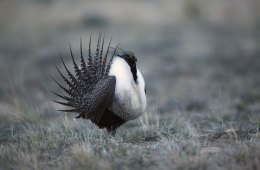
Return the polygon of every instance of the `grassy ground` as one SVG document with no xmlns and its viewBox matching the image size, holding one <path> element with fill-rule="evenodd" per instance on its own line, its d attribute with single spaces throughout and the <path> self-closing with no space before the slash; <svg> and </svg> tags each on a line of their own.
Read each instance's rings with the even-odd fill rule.
<svg viewBox="0 0 260 170">
<path fill-rule="evenodd" d="M 235 119 L 228 121 L 231 118 L 220 119 L 211 115 L 206 115 L 196 114 L 192 117 L 180 112 L 169 115 L 159 116 L 157 111 L 149 111 L 139 120 L 133 121 L 128 123 L 118 130 L 117 136 L 111 136 L 105 131 L 99 129 L 90 123 L 83 120 L 76 120 L 71 116 L 65 115 L 61 115 L 54 110 L 49 111 L 57 116 L 51 115 L 47 116 L 38 109 L 25 106 L 25 108 L 21 109 L 19 114 L 13 115 L 9 118 L 1 117 L 1 130 L 0 137 L 1 141 L 0 150 L 1 151 L 0 160 L 1 169 L 73 169 L 71 168 L 83 169 L 188 169 L 259 169 L 260 150 L 259 129 L 260 125 L 259 120 L 247 120 Z"/>
<path fill-rule="evenodd" d="M 54 0 L 45 1 L 35 0 L 26 0 L 22 3 L 16 1 L 0 2 L 1 21 L 0 32 L 0 169 L 190 169 L 260 169 L 260 77 L 260 56 L 260 32 L 257 8 L 258 2 L 241 0 L 234 2 L 189 1 L 139 2 L 126 1 L 122 2 L 114 1 L 107 2 L 85 1 L 78 0 L 74 2 Z M 134 51 L 138 58 L 138 65 L 145 78 L 147 86 L 148 110 L 141 118 L 127 123 L 119 128 L 116 136 L 111 136 L 104 130 L 100 130 L 89 121 L 74 119 L 77 114 L 67 114 L 56 111 L 62 107 L 53 103 L 51 99 L 55 98 L 49 91 L 59 91 L 49 76 L 59 77 L 54 66 L 62 67 L 57 53 L 61 52 L 70 68 L 71 64 L 68 45 L 70 41 L 75 55 L 79 54 L 79 38 L 83 38 L 83 44 L 87 44 L 90 32 L 97 33 L 102 30 L 113 37 L 113 45 L 119 44 L 125 48 Z"/>
</svg>

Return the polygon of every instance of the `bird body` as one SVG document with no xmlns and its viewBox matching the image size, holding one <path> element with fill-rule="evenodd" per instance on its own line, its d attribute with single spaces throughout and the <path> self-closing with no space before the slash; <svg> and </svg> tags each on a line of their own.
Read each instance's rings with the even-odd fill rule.
<svg viewBox="0 0 260 170">
<path fill-rule="evenodd" d="M 82 51 L 82 43 L 80 43 L 80 50 L 81 54 L 80 67 L 76 64 L 71 48 L 70 50 L 75 72 L 75 77 L 67 68 L 62 58 L 61 59 L 69 78 L 65 77 L 57 67 L 57 69 L 63 79 L 66 83 L 68 87 L 65 87 L 60 84 L 54 79 L 61 89 L 66 92 L 66 96 L 61 95 L 54 92 L 53 93 L 67 102 L 63 102 L 55 101 L 54 102 L 70 107 L 71 109 L 61 111 L 68 112 L 76 112 L 80 114 L 75 118 L 80 118 L 89 119 L 100 128 L 105 128 L 109 131 L 114 131 L 124 123 L 130 120 L 135 119 L 142 115 L 146 108 L 145 80 L 136 65 L 137 60 L 133 53 L 122 49 L 110 47 L 111 39 L 105 53 L 104 52 L 104 44 L 105 36 L 103 40 L 99 34 L 95 55 L 92 55 L 91 46 L 91 37 L 90 37 L 88 58 L 86 63 Z M 108 55 L 112 55 L 109 61 Z"/>
<path fill-rule="evenodd" d="M 126 61 L 122 58 L 117 56 L 113 59 L 113 62 L 110 70 L 109 75 L 114 76 L 116 77 L 116 81 L 115 94 L 114 99 L 111 105 L 111 110 L 115 112 L 118 116 L 126 120 L 129 120 L 138 118 L 145 111 L 146 105 L 146 99 L 144 89 L 145 89 L 145 85 L 143 77 L 139 70 L 137 68 L 137 82 L 134 81 L 130 67 Z"/>
</svg>

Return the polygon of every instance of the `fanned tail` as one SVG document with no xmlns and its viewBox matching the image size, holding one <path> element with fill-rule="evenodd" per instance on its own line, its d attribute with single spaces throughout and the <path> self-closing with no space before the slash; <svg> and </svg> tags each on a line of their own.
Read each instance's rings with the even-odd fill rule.
<svg viewBox="0 0 260 170">
<path fill-rule="evenodd" d="M 98 37 L 97 45 L 95 50 L 95 54 L 96 55 L 92 56 L 91 47 L 92 36 L 90 34 L 89 45 L 88 55 L 85 60 L 83 53 L 82 46 L 82 41 L 80 38 L 80 64 L 78 65 L 73 54 L 72 48 L 70 44 L 69 45 L 75 76 L 72 73 L 67 67 L 62 57 L 60 56 L 64 69 L 65 68 L 68 78 L 66 78 L 57 66 L 57 70 L 60 75 L 65 83 L 66 83 L 66 87 L 60 84 L 57 80 L 53 78 L 56 83 L 67 95 L 61 95 L 55 92 L 51 92 L 58 97 L 64 100 L 64 102 L 54 100 L 52 101 L 71 108 L 69 109 L 59 110 L 65 112 L 78 112 L 80 115 L 76 117 L 78 118 L 82 117 L 85 118 L 88 111 L 90 101 L 88 97 L 91 93 L 96 84 L 103 78 L 107 78 L 112 62 L 117 50 L 117 46 L 113 51 L 112 55 L 109 61 L 107 63 L 110 52 L 110 48 L 112 37 L 110 40 L 106 50 L 104 50 L 105 38 L 105 34 L 102 39 L 101 32 Z"/>
</svg>

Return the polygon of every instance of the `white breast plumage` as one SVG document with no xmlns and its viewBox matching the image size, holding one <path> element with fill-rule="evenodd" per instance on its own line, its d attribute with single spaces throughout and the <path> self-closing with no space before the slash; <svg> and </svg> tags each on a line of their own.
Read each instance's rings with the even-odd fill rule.
<svg viewBox="0 0 260 170">
<path fill-rule="evenodd" d="M 137 68 L 137 82 L 134 81 L 132 73 L 128 64 L 123 58 L 119 57 L 115 57 L 112 64 L 109 74 L 110 75 L 112 75 L 116 77 L 116 83 L 115 94 L 114 99 L 111 105 L 111 110 L 120 117 L 124 119 L 125 120 L 129 120 L 137 118 L 144 112 L 146 108 L 146 104 L 145 85 L 144 79 L 140 71 Z"/>
</svg>

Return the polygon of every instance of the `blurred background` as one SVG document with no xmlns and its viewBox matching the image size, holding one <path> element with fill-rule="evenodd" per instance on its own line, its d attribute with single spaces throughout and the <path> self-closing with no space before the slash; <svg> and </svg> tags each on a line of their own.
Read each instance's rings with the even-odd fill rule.
<svg viewBox="0 0 260 170">
<path fill-rule="evenodd" d="M 59 56 L 59 50 L 64 57 L 67 64 L 71 67 L 71 60 L 69 54 L 69 41 L 75 54 L 79 55 L 79 42 L 82 37 L 84 47 L 84 53 L 87 54 L 87 46 L 90 34 L 96 39 L 100 31 L 106 33 L 107 37 L 113 37 L 112 45 L 118 44 L 127 50 L 133 51 L 138 59 L 138 65 L 146 80 L 148 96 L 148 105 L 155 105 L 162 116 L 166 113 L 174 114 L 178 111 L 202 115 L 206 113 L 229 115 L 235 116 L 251 115 L 257 116 L 260 110 L 260 0 L 163 0 L 159 1 L 151 0 L 134 1 L 126 0 L 113 0 L 107 1 L 85 0 L 1 0 L 0 5 L 0 106 L 1 117 L 16 117 L 18 113 L 35 106 L 44 115 L 52 116 L 60 106 L 54 104 L 49 101 L 55 97 L 50 94 L 49 90 L 59 91 L 49 75 L 59 78 L 55 66 L 62 68 Z"/>
</svg>

